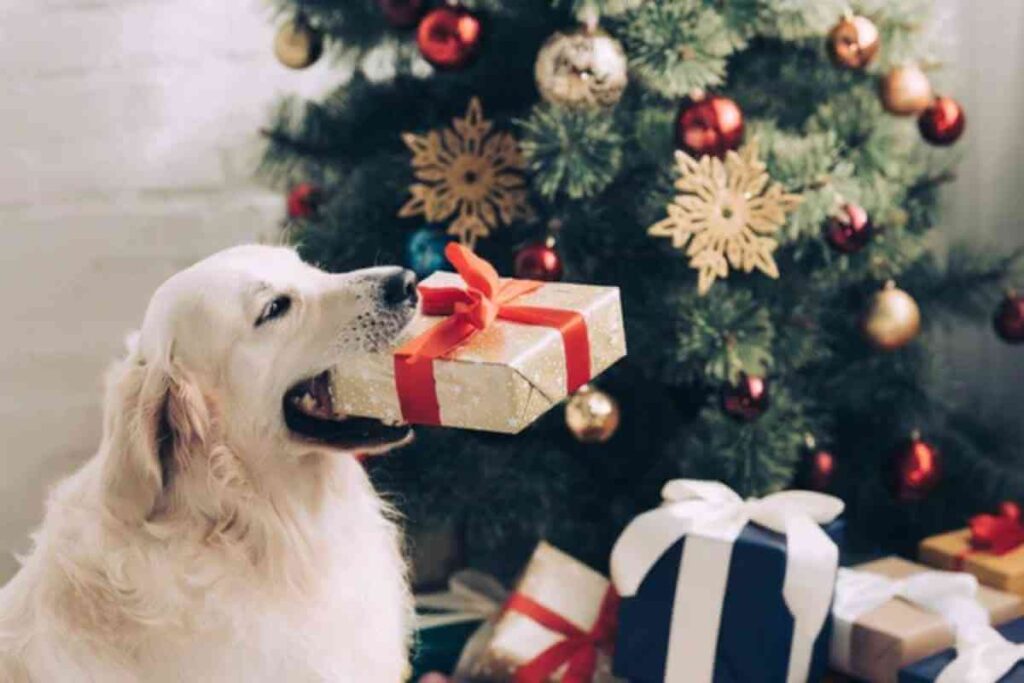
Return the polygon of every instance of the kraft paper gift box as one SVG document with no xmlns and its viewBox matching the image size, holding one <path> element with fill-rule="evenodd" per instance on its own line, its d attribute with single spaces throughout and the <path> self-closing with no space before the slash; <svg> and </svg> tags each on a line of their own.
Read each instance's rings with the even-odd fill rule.
<svg viewBox="0 0 1024 683">
<path fill-rule="evenodd" d="M 842 534 L 842 500 L 810 491 L 789 491 L 746 501 L 720 482 L 676 480 L 664 485 L 662 506 L 635 518 L 620 535 L 611 555 L 611 577 L 621 597 L 613 673 L 639 683 L 740 683 L 821 681 L 828 659 L 829 615 L 838 564 L 838 543 Z"/>
<path fill-rule="evenodd" d="M 608 580 L 602 575 L 546 542 L 541 542 L 530 559 L 499 617 L 486 626 L 467 647 L 456 673 L 456 679 L 493 682 L 542 683 L 561 681 L 612 683 L 618 680 L 611 673 L 611 651 L 616 623 L 618 600 Z"/>
<path fill-rule="evenodd" d="M 947 676 L 949 683 L 968 681 L 975 683 L 1024 683 L 1024 644 L 1024 619 L 1017 619 L 994 629 L 1005 642 L 1004 647 L 1018 646 L 1012 649 L 1017 650 L 1000 663 L 1000 656 L 993 656 L 991 650 L 982 655 L 978 663 L 982 666 L 991 665 L 994 670 L 982 674 L 973 672 L 954 672 L 950 668 L 957 658 L 964 655 L 970 656 L 970 652 L 959 652 L 955 649 L 948 649 L 906 667 L 899 673 L 899 683 L 929 683 L 939 681 L 943 675 Z"/>
<path fill-rule="evenodd" d="M 874 683 L 892 683 L 898 680 L 901 668 L 952 646 L 955 640 L 954 626 L 947 617 L 926 606 L 930 597 L 939 596 L 948 603 L 957 599 L 977 602 L 993 623 L 1000 624 L 1016 618 L 1022 613 L 1022 600 L 1015 595 L 979 586 L 973 577 L 962 573 L 938 572 L 898 557 L 888 557 L 841 571 L 833 613 L 833 637 L 830 660 L 832 668 L 854 677 Z"/>
<path fill-rule="evenodd" d="M 619 290 L 612 287 L 500 279 L 490 265 L 460 245 L 450 244 L 445 252 L 460 273 L 437 272 L 419 285 L 423 314 L 416 317 L 397 340 L 396 348 L 382 353 L 351 354 L 332 370 L 332 393 L 345 414 L 413 424 L 436 425 L 517 434 L 560 401 L 626 354 L 626 347 Z"/>
<path fill-rule="evenodd" d="M 1024 527 L 1021 523 L 1019 510 L 1016 505 L 1004 503 L 998 515 L 977 515 L 970 519 L 968 528 L 932 536 L 921 542 L 918 557 L 925 564 L 941 569 L 965 571 L 976 576 L 980 582 L 988 586 L 1024 596 Z"/>
</svg>

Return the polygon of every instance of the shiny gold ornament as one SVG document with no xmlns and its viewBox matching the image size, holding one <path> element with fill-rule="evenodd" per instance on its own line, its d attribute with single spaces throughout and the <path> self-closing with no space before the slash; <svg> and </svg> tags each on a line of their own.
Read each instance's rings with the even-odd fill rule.
<svg viewBox="0 0 1024 683">
<path fill-rule="evenodd" d="M 620 421 L 620 409 L 616 401 L 608 394 L 585 384 L 567 402 L 565 412 L 566 425 L 575 438 L 582 443 L 605 443 L 617 432 Z"/>
<path fill-rule="evenodd" d="M 539 50 L 535 66 L 535 77 L 539 92 L 546 101 L 563 106 L 612 106 L 620 100 L 628 82 L 626 55 L 620 43 L 602 30 L 584 28 L 568 33 L 554 33 Z"/>
<path fill-rule="evenodd" d="M 877 55 L 880 45 L 880 36 L 877 27 L 868 18 L 861 16 L 850 16 L 842 19 L 830 32 L 828 38 L 829 53 L 834 63 L 838 66 L 850 69 L 861 69 L 868 65 Z"/>
<path fill-rule="evenodd" d="M 915 338 L 920 331 L 921 317 L 919 308 L 915 300 L 908 294 L 896 286 L 894 282 L 888 281 L 881 290 L 874 295 L 864 315 L 862 322 L 862 329 L 868 341 L 878 350 L 889 351 L 903 347 Z"/>
<path fill-rule="evenodd" d="M 879 93 L 882 104 L 889 113 L 900 116 L 906 116 L 915 115 L 927 108 L 934 98 L 929 79 L 923 71 L 916 65 L 907 65 L 894 68 L 883 77 L 879 85 Z"/>
<path fill-rule="evenodd" d="M 667 207 L 668 217 L 647 229 L 649 235 L 671 238 L 673 247 L 686 250 L 691 267 L 699 271 L 698 293 L 705 295 L 717 279 L 727 277 L 731 268 L 751 272 L 755 269 L 776 280 L 780 275 L 772 254 L 779 244 L 772 236 L 785 223 L 787 214 L 796 208 L 801 200 L 800 196 L 787 193 L 781 185 L 772 181 L 763 162 L 758 159 L 758 144 L 754 141 L 737 151 L 727 151 L 724 160 L 705 155 L 698 161 L 681 151 L 676 152 L 678 178 L 674 187 L 680 192 Z"/>
<path fill-rule="evenodd" d="M 321 55 L 323 50 L 323 35 L 311 26 L 303 17 L 299 16 L 285 23 L 279 28 L 274 41 L 274 52 L 276 57 L 284 66 L 294 69 L 303 69 L 315 63 Z"/>
<path fill-rule="evenodd" d="M 524 175 L 526 164 L 520 152 L 517 140 L 508 131 L 493 132 L 493 122 L 484 118 L 480 99 L 472 97 L 465 118 L 454 118 L 452 128 L 430 131 L 425 135 L 402 133 L 402 139 L 413 153 L 411 162 L 417 182 L 408 187 L 412 196 L 401 208 L 398 215 L 404 217 L 423 215 L 429 222 L 443 222 L 456 215 L 448 230 L 449 234 L 457 235 L 463 244 L 474 247 L 477 239 L 486 236 L 500 225 L 532 217 Z"/>
</svg>

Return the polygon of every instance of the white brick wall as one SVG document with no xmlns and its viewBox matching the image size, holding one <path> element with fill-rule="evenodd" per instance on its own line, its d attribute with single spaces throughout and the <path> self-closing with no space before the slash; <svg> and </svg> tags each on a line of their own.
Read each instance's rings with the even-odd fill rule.
<svg viewBox="0 0 1024 683">
<path fill-rule="evenodd" d="M 274 234 L 282 209 L 282 197 L 257 185 L 250 177 L 259 153 L 258 128 L 265 123 L 278 93 L 315 95 L 340 76 L 325 60 L 303 73 L 280 67 L 271 53 L 273 12 L 256 0 L 0 0 L 0 251 L 0 292 L 3 296 L 0 359 L 0 584 L 15 570 L 12 552 L 26 549 L 28 530 L 39 521 L 46 487 L 93 452 L 99 438 L 99 385 L 104 366 L 121 350 L 121 340 L 139 321 L 150 292 L 167 275 L 217 248 Z"/>
</svg>

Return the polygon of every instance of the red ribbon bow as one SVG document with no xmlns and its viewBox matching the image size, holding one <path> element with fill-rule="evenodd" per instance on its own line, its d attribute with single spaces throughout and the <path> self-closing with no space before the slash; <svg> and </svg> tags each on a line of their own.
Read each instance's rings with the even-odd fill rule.
<svg viewBox="0 0 1024 683">
<path fill-rule="evenodd" d="M 981 514 L 971 517 L 969 521 L 970 535 L 969 546 L 960 551 L 955 559 L 955 569 L 961 570 L 967 557 L 978 552 L 999 556 L 1007 554 L 1024 544 L 1024 524 L 1022 524 L 1020 507 L 1014 502 L 1006 501 L 1000 504 L 998 514 Z"/>
<path fill-rule="evenodd" d="M 986 514 L 980 514 L 971 518 L 969 522 L 971 533 L 971 544 L 973 548 L 997 555 L 1003 555 L 1024 544 L 1024 526 L 1021 522 L 1021 510 L 1014 502 L 1002 502 L 998 515 Z"/>
<path fill-rule="evenodd" d="M 611 585 L 604 595 L 597 619 L 589 631 L 585 631 L 560 615 L 521 593 L 514 593 L 506 605 L 506 609 L 518 612 L 532 619 L 548 629 L 565 636 L 529 662 L 516 669 L 514 683 L 545 683 L 563 664 L 569 664 L 561 680 L 564 683 L 590 683 L 596 670 L 598 650 L 610 654 L 613 650 L 616 631 L 619 597 Z"/>
<path fill-rule="evenodd" d="M 467 342 L 498 319 L 557 329 L 561 334 L 566 357 L 566 393 L 571 393 L 590 380 L 590 350 L 586 321 L 580 313 L 574 311 L 514 305 L 516 299 L 541 287 L 544 283 L 526 280 L 500 279 L 492 265 L 462 245 L 450 242 L 444 253 L 466 284 L 466 289 L 451 287 L 444 288 L 420 287 L 423 314 L 448 316 L 436 326 L 396 350 L 394 354 L 395 382 L 403 417 L 408 422 L 417 424 L 440 425 L 441 419 L 433 370 L 433 361 L 444 356 Z"/>
</svg>

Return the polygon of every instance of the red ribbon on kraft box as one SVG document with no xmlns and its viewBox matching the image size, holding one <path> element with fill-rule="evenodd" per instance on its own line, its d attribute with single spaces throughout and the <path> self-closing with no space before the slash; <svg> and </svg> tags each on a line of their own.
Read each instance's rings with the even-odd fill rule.
<svg viewBox="0 0 1024 683">
<path fill-rule="evenodd" d="M 1004 555 L 1024 545 L 1024 524 L 1021 519 L 1020 507 L 1015 503 L 1008 501 L 1001 503 L 998 514 L 980 514 L 970 518 L 969 525 L 971 533 L 970 546 L 962 551 L 956 558 L 958 568 L 961 569 L 967 556 L 975 553 L 982 552 L 998 556 Z"/>
<path fill-rule="evenodd" d="M 497 320 L 554 328 L 561 334 L 566 360 L 566 388 L 569 395 L 591 379 L 590 346 L 586 321 L 580 313 L 574 311 L 514 304 L 519 298 L 544 286 L 544 282 L 500 278 L 491 264 L 460 244 L 452 243 L 445 248 L 445 255 L 465 282 L 466 289 L 419 287 L 424 315 L 446 317 L 431 329 L 406 343 L 394 352 L 395 383 L 403 419 L 408 423 L 435 426 L 442 424 L 434 374 L 434 361 L 440 359 L 466 343 Z"/>
</svg>

